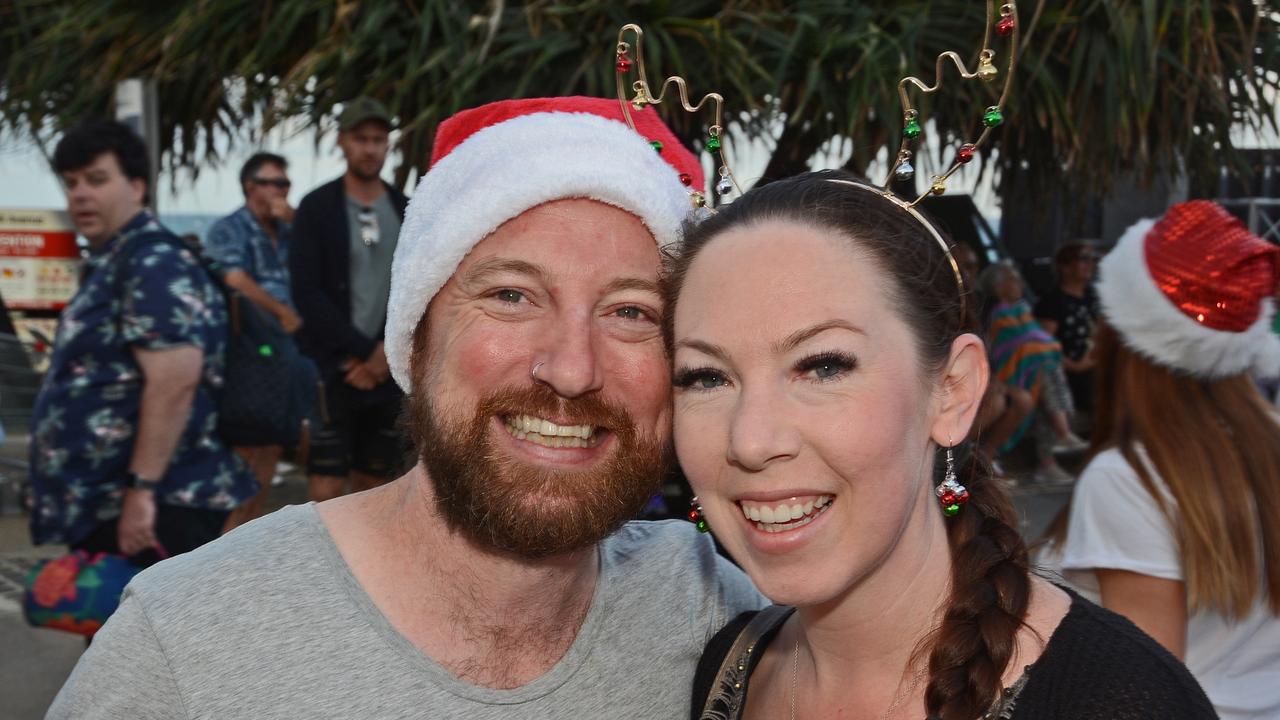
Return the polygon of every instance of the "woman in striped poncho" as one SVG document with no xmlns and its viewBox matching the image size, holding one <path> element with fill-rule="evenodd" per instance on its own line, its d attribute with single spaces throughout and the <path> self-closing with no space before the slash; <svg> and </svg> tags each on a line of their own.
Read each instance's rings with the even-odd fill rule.
<svg viewBox="0 0 1280 720">
<path fill-rule="evenodd" d="M 1035 320 L 1031 307 L 1024 297 L 1024 286 L 1018 271 L 1009 264 L 997 263 L 988 267 L 979 278 L 979 287 L 987 302 L 984 319 L 993 377 L 1007 384 L 1025 389 L 1033 395 L 1039 410 L 1009 441 L 1004 449 L 1009 449 L 1019 441 L 1028 428 L 1035 429 L 1038 464 L 1035 481 L 1057 484 L 1069 483 L 1073 479 L 1054 461 L 1054 450 L 1063 451 L 1086 445 L 1070 431 L 1069 417 L 1074 408 L 1063 369 L 1061 344 Z"/>
</svg>

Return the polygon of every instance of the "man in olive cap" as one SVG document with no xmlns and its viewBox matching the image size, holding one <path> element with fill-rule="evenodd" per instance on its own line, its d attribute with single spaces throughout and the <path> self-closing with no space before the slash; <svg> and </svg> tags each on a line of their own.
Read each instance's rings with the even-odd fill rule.
<svg viewBox="0 0 1280 720">
<path fill-rule="evenodd" d="M 360 96 L 346 103 L 339 117 L 338 145 L 348 163 L 345 175 L 312 191 L 302 200 L 295 214 L 293 247 L 290 259 L 294 302 L 304 322 L 298 336 L 301 349 L 316 361 L 326 388 L 321 423 L 312 433 L 308 469 L 310 498 L 319 502 L 345 493 L 349 481 L 354 490 L 367 489 L 398 475 L 403 452 L 396 427 L 402 394 L 392 381 L 382 344 L 393 257 L 407 202 L 405 195 L 379 177 L 388 153 L 392 119 L 386 108 L 375 99 Z"/>
</svg>

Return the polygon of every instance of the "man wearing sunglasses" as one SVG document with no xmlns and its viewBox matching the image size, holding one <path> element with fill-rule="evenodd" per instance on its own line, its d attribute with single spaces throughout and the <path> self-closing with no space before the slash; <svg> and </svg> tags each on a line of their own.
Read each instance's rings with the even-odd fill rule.
<svg viewBox="0 0 1280 720">
<path fill-rule="evenodd" d="M 303 322 L 293 306 L 288 260 L 294 211 L 287 200 L 291 184 L 287 174 L 288 163 L 284 157 L 260 151 L 249 158 L 242 167 L 239 177 L 246 202 L 241 208 L 216 222 L 210 229 L 205 243 L 207 254 L 226 267 L 225 282 L 278 321 L 287 333 L 295 333 Z M 233 512 L 228 522 L 229 529 L 259 516 L 282 450 L 277 444 L 234 448 L 249 464 L 260 485 L 260 492 Z"/>
<path fill-rule="evenodd" d="M 294 301 L 304 322 L 298 336 L 301 349 L 316 361 L 326 386 L 320 427 L 313 431 L 308 466 L 310 499 L 320 501 L 340 496 L 348 489 L 363 490 L 394 478 L 405 454 L 396 426 L 402 395 L 392 380 L 382 344 L 391 274 L 391 264 L 407 202 L 405 195 L 379 177 L 389 149 L 390 115 L 379 101 L 362 97 L 347 102 L 339 118 L 338 144 L 348 165 L 343 176 L 312 191 L 302 200 L 295 215 L 290 260 Z"/>
</svg>

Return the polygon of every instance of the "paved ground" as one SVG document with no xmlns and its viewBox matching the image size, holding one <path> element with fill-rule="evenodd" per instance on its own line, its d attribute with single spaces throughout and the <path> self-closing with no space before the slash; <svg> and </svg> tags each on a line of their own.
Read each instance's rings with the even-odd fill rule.
<svg viewBox="0 0 1280 720">
<path fill-rule="evenodd" d="M 32 629 L 22 620 L 19 603 L 22 580 L 33 563 L 41 558 L 55 556 L 65 550 L 59 547 L 36 548 L 30 545 L 26 518 L 17 508 L 14 490 L 0 478 L 0 720 L 30 720 L 40 718 L 84 649 L 83 640 L 57 631 Z M 1038 537 L 1069 497 L 1069 488 L 1022 486 L 1013 492 L 1022 518 L 1022 532 L 1029 538 Z M 272 510 L 284 504 L 305 502 L 305 482 L 297 473 L 289 473 L 284 486 L 273 489 L 270 505 Z M 15 477 L 13 461 L 23 456 L 23 438 L 11 436 L 0 454 L 0 467 L 11 481 Z"/>
</svg>

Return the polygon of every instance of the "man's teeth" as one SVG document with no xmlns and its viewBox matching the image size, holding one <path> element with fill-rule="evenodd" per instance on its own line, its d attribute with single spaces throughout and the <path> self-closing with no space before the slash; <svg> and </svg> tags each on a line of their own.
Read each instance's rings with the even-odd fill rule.
<svg viewBox="0 0 1280 720">
<path fill-rule="evenodd" d="M 504 421 L 509 431 L 518 439 L 524 440 L 549 447 L 571 447 L 584 448 L 592 446 L 597 427 L 588 425 L 558 425 L 545 419 L 526 415 L 506 417 Z"/>
<path fill-rule="evenodd" d="M 767 532 L 779 532 L 797 528 L 809 523 L 826 508 L 833 499 L 830 494 L 805 498 L 791 498 L 785 501 L 770 503 L 763 503 L 751 501 L 740 501 L 740 507 L 745 517 L 755 523 L 758 529 Z"/>
</svg>

